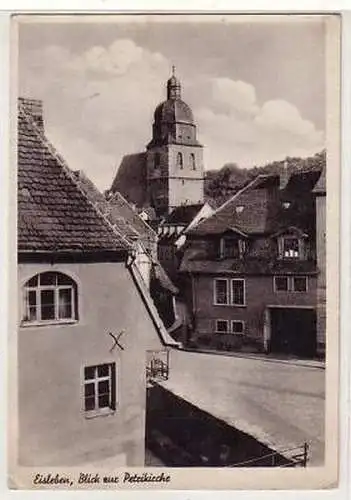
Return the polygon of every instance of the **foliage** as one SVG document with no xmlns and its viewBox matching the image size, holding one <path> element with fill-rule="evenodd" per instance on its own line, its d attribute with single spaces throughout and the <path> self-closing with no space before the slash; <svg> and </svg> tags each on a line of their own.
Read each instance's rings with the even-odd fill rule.
<svg viewBox="0 0 351 500">
<path fill-rule="evenodd" d="M 219 170 L 210 170 L 206 172 L 205 179 L 205 197 L 210 203 L 216 206 L 220 205 L 260 174 L 279 174 L 284 167 L 285 161 L 290 174 L 298 171 L 321 170 L 326 162 L 326 151 L 324 150 L 309 158 L 286 157 L 284 161 L 275 161 L 262 166 L 255 166 L 251 168 L 241 168 L 235 163 L 227 163 Z"/>
</svg>

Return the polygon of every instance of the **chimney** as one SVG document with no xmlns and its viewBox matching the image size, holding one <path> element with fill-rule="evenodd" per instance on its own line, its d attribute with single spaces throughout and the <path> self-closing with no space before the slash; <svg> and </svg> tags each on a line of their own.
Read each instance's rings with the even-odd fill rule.
<svg viewBox="0 0 351 500">
<path fill-rule="evenodd" d="M 289 179 L 290 175 L 288 169 L 288 161 L 286 158 L 284 161 L 283 168 L 280 173 L 280 183 L 279 187 L 281 191 L 282 190 L 287 186 Z"/>
<path fill-rule="evenodd" d="M 32 119 L 36 126 L 40 128 L 43 132 L 44 128 L 43 113 L 43 105 L 42 101 L 37 99 L 19 98 L 19 104 L 23 107 L 25 111 Z"/>
</svg>

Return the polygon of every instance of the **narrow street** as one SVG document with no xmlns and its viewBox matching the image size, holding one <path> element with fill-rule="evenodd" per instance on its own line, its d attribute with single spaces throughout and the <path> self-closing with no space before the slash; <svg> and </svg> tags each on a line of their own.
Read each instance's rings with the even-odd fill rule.
<svg viewBox="0 0 351 500">
<path fill-rule="evenodd" d="M 322 465 L 324 458 L 324 382 L 325 370 L 320 367 L 270 361 L 262 359 L 248 359 L 241 357 L 206 354 L 172 350 L 170 354 L 170 373 L 168 381 L 162 382 L 163 386 L 178 396 L 253 437 L 274 449 L 279 451 L 300 445 L 307 441 L 310 445 L 310 465 Z"/>
</svg>

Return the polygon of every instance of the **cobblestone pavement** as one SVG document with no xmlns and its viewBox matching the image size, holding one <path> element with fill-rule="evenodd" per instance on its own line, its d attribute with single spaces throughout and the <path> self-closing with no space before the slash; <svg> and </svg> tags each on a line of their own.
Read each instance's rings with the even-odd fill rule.
<svg viewBox="0 0 351 500">
<path fill-rule="evenodd" d="M 161 384 L 166 388 L 172 390 L 175 394 L 252 436 L 276 450 L 280 450 L 301 445 L 306 441 L 310 443 L 311 456 L 310 465 L 323 465 L 324 455 L 324 382 L 325 371 L 318 367 L 284 363 L 271 363 L 263 359 L 223 356 L 172 350 L 170 354 L 170 373 L 169 380 Z"/>
</svg>

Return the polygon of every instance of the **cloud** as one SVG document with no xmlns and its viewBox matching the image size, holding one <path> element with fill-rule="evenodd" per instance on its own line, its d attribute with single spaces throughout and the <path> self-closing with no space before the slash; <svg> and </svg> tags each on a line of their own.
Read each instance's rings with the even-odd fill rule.
<svg viewBox="0 0 351 500">
<path fill-rule="evenodd" d="M 255 89 L 252 85 L 242 81 L 234 81 L 228 78 L 215 78 L 212 80 L 213 94 L 213 98 L 216 103 L 224 105 L 225 109 L 251 114 L 254 114 L 257 110 L 256 97 L 256 93 Z"/>
<path fill-rule="evenodd" d="M 274 130 L 283 130 L 301 136 L 307 136 L 315 133 L 315 129 L 314 125 L 311 121 L 305 120 L 301 117 L 299 110 L 294 106 L 286 101 L 282 100 L 273 100 L 265 102 L 255 118 L 255 123 L 264 128 L 268 128 Z"/>
<path fill-rule="evenodd" d="M 96 45 L 80 53 L 57 45 L 47 46 L 38 50 L 22 48 L 20 52 L 20 95 L 43 99 L 47 134 L 60 152 L 67 160 L 71 168 L 84 170 L 100 189 L 109 188 L 118 166 L 124 154 L 142 151 L 151 137 L 153 112 L 157 104 L 165 98 L 165 83 L 170 73 L 171 63 L 162 53 L 143 48 L 130 39 L 117 39 L 107 46 Z M 241 166 L 249 166 L 296 155 L 303 156 L 315 153 L 324 146 L 323 131 L 317 130 L 312 122 L 303 118 L 300 111 L 292 104 L 281 99 L 260 103 L 255 88 L 251 83 L 197 72 L 193 70 L 193 74 L 181 74 L 184 100 L 192 106 L 202 142 L 205 146 L 205 164 L 207 168 L 220 168 L 225 162 L 236 162 Z"/>
<path fill-rule="evenodd" d="M 255 88 L 250 84 L 225 78 L 213 78 L 210 84 L 212 91 L 207 97 L 205 106 L 200 105 L 194 111 L 200 125 L 200 136 L 202 143 L 206 145 L 206 160 L 208 168 L 220 168 L 224 163 L 235 162 L 240 166 L 247 167 L 264 164 L 270 161 L 283 159 L 287 156 L 299 156 L 304 157 L 316 153 L 324 147 L 324 132 L 316 129 L 315 125 L 310 121 L 303 118 L 300 112 L 293 104 L 281 99 L 267 101 L 260 104 L 257 98 Z"/>
<path fill-rule="evenodd" d="M 117 40 L 107 47 L 95 46 L 80 54 L 76 54 L 62 47 L 54 46 L 21 54 L 20 95 L 43 99 L 47 133 L 73 169 L 83 169 L 100 188 L 104 189 L 110 185 L 117 166 L 124 154 L 142 150 L 150 139 L 153 109 L 165 95 L 161 85 L 170 72 L 170 63 L 159 53 L 146 50 L 138 46 L 131 40 Z M 103 161 L 109 162 L 106 167 L 102 167 Z"/>
</svg>

